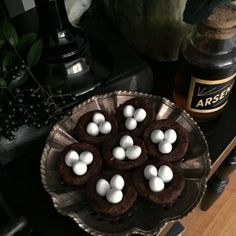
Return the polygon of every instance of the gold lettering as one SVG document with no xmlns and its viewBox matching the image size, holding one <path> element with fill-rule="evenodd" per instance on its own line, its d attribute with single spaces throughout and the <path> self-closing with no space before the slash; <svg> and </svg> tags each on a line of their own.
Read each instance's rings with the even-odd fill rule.
<svg viewBox="0 0 236 236">
<path fill-rule="evenodd" d="M 219 94 L 218 94 L 214 96 L 213 99 L 212 103 L 216 103 L 219 99 Z"/>
<path fill-rule="evenodd" d="M 199 99 L 199 101 L 196 106 L 196 107 L 200 106 L 203 107 L 204 105 L 202 98 L 200 101 Z"/>
<path fill-rule="evenodd" d="M 224 98 L 226 95 L 226 90 L 225 90 L 221 92 L 220 96 L 220 100 Z"/>
<path fill-rule="evenodd" d="M 205 106 L 210 105 L 211 105 L 212 97 L 208 97 L 210 98 L 207 98 L 205 102 Z"/>
<path fill-rule="evenodd" d="M 229 84 L 231 85 L 226 89 L 226 95 L 229 94 L 233 86 L 233 84 Z"/>
</svg>

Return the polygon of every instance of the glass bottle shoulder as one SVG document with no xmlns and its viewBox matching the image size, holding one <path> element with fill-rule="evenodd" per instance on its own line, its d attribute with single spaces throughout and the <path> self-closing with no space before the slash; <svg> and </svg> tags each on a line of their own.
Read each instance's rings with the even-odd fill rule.
<svg viewBox="0 0 236 236">
<path fill-rule="evenodd" d="M 224 53 L 220 53 L 216 51 L 214 53 L 212 52 L 211 43 L 208 43 L 209 47 L 210 48 L 206 47 L 206 45 L 203 41 L 203 44 L 199 43 L 200 42 L 196 43 L 191 39 L 191 36 L 188 36 L 183 42 L 182 44 L 181 51 L 184 57 L 189 63 L 202 68 L 220 69 L 224 69 L 233 66 L 235 66 L 236 62 L 236 47 L 233 47 L 231 51 L 227 51 Z"/>
</svg>

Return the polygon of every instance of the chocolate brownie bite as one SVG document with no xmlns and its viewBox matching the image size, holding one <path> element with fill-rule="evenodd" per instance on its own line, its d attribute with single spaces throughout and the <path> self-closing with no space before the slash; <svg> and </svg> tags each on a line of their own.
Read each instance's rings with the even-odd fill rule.
<svg viewBox="0 0 236 236">
<path fill-rule="evenodd" d="M 141 197 L 148 201 L 153 203 L 164 204 L 170 203 L 175 201 L 181 194 L 185 186 L 185 182 L 183 174 L 175 167 L 169 163 L 164 165 L 159 161 L 150 161 L 144 164 L 144 165 L 134 172 L 133 177 L 133 181 L 137 191 Z"/>
<path fill-rule="evenodd" d="M 115 169 L 122 170 L 131 170 L 137 167 L 142 165 L 148 159 L 147 154 L 146 147 L 143 141 L 133 135 L 128 135 L 124 132 L 120 132 L 109 142 L 104 144 L 103 147 L 102 151 L 104 160 L 108 163 L 109 166 Z"/>
<path fill-rule="evenodd" d="M 188 135 L 187 130 L 178 123 L 172 121 L 168 119 L 164 119 L 162 120 L 157 120 L 153 122 L 145 129 L 143 137 L 148 151 L 148 154 L 164 162 L 174 162 L 181 159 L 185 154 L 188 148 L 189 143 L 189 139 Z"/>
<path fill-rule="evenodd" d="M 106 171 L 99 175 L 92 178 L 87 185 L 87 197 L 90 203 L 96 211 L 106 216 L 112 217 L 116 217 L 121 215 L 127 212 L 131 208 L 137 197 L 137 193 L 134 186 L 132 182 L 132 178 L 126 173 L 114 170 L 109 170 L 111 171 Z"/>
<path fill-rule="evenodd" d="M 62 177 L 64 181 L 70 185 L 76 186 L 80 186 L 86 184 L 91 177 L 100 173 L 102 166 L 102 159 L 100 153 L 98 149 L 92 145 L 87 143 L 75 143 L 68 146 L 61 152 L 58 164 L 58 170 Z"/>
<path fill-rule="evenodd" d="M 86 142 L 96 145 L 99 145 L 113 138 L 113 136 L 117 133 L 118 127 L 117 121 L 113 113 L 110 113 L 106 111 L 102 110 L 95 110 L 84 114 L 78 121 L 74 129 L 75 133 L 77 139 Z"/>
<path fill-rule="evenodd" d="M 156 107 L 155 103 L 151 100 L 146 98 L 132 98 L 121 105 L 117 108 L 116 115 L 117 119 L 119 123 L 119 128 L 121 131 L 125 131 L 137 137 L 143 134 L 143 132 L 147 125 L 153 121 L 155 117 L 156 113 Z"/>
</svg>

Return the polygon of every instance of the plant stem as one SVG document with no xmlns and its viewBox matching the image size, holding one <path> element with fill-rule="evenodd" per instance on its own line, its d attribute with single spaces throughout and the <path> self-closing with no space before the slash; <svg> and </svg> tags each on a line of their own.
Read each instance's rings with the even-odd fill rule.
<svg viewBox="0 0 236 236">
<path fill-rule="evenodd" d="M 13 47 L 12 47 L 14 52 L 16 55 L 20 60 L 26 67 L 26 70 L 28 73 L 32 78 L 41 90 L 46 94 L 53 104 L 55 108 L 57 111 L 61 111 L 61 108 L 59 107 L 58 106 L 54 101 L 50 95 L 47 91 L 38 81 L 35 77 L 31 70 L 30 71 L 30 67 L 27 65 L 25 63 L 23 59 L 16 49 Z"/>
</svg>

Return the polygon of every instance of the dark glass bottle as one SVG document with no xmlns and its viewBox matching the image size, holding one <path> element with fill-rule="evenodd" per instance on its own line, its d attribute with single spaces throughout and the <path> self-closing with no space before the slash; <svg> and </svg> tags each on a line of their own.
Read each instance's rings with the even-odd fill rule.
<svg viewBox="0 0 236 236">
<path fill-rule="evenodd" d="M 175 80 L 175 86 L 173 96 L 174 102 L 181 107 L 187 110 L 194 119 L 200 122 L 209 121 L 218 117 L 222 112 L 228 100 L 234 81 L 236 70 L 236 9 L 232 6 L 225 6 L 222 8 L 217 10 L 213 18 L 210 17 L 207 21 L 197 26 L 195 30 L 183 41 L 180 54 L 178 71 Z M 232 15 L 228 18 L 221 19 L 222 13 L 224 16 L 228 10 Z"/>
<path fill-rule="evenodd" d="M 67 16 L 65 5 L 63 0 L 35 0 L 39 21 L 39 34 L 43 41 L 43 49 L 41 61 L 38 71 L 40 73 L 40 77 L 46 84 L 51 86 L 55 91 L 59 89 L 66 93 L 71 92 L 82 95 L 98 87 L 101 84 L 96 79 L 93 72 L 93 60 L 90 53 L 89 46 L 89 42 L 85 31 L 81 28 L 71 24 Z"/>
</svg>

